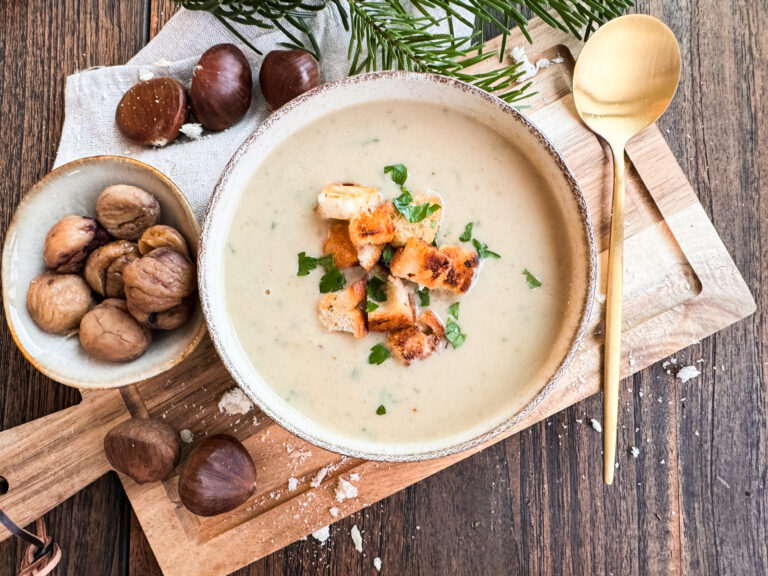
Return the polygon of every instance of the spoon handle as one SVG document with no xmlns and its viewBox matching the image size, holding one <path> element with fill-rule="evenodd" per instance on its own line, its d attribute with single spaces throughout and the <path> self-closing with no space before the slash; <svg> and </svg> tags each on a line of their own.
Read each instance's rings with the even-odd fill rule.
<svg viewBox="0 0 768 576">
<path fill-rule="evenodd" d="M 606 484 L 612 484 L 614 478 L 618 412 L 618 389 L 620 377 L 620 368 L 622 325 L 623 257 L 624 227 L 625 173 L 624 147 L 612 147 L 614 163 L 614 186 L 609 254 L 608 258 L 604 362 L 603 401 L 603 430 L 604 480 Z"/>
</svg>

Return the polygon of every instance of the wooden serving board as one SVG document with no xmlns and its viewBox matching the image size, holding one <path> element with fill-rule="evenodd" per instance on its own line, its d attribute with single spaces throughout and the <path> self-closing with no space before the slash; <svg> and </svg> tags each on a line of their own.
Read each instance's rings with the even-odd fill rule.
<svg viewBox="0 0 768 576">
<path fill-rule="evenodd" d="M 198 518 L 179 505 L 176 475 L 161 483 L 140 486 L 122 476 L 122 482 L 160 565 L 167 576 L 225 575 L 466 457 L 477 450 L 437 460 L 406 464 L 376 463 L 347 458 L 319 449 L 291 435 L 255 410 L 243 417 L 220 414 L 217 400 L 234 384 L 207 339 L 189 359 L 168 373 L 138 385 L 139 397 L 120 390 L 83 392 L 82 404 L 0 433 L 0 475 L 7 479 L 11 489 L 0 498 L 0 507 L 21 526 L 31 522 L 110 470 L 101 446 L 105 433 L 118 423 L 146 409 L 152 417 L 163 419 L 177 430 L 190 429 L 197 439 L 220 431 L 237 436 L 257 461 L 259 476 L 257 495 L 234 512 L 211 518 Z M 745 284 L 656 126 L 648 129 L 628 145 L 627 221 L 623 351 L 624 377 L 754 312 L 755 304 Z M 536 20 L 530 30 L 537 43 L 528 47 L 518 32 L 512 33 L 507 46 L 524 45 L 531 59 L 563 57 L 565 61 L 540 71 L 533 83 L 538 92 L 525 111 L 559 148 L 577 177 L 588 202 L 602 259 L 607 248 L 612 172 L 608 150 L 578 121 L 570 91 L 572 67 L 581 44 Z M 539 407 L 504 436 L 508 436 L 600 390 L 602 304 L 601 285 L 588 334 L 565 379 Z M 337 503 L 333 496 L 339 477 L 347 479 L 356 472 L 359 497 Z M 318 486 L 310 485 L 323 468 L 327 473 Z M 288 491 L 288 478 L 298 479 L 297 490 Z M 480 66 L 488 68 L 499 64 L 487 61 Z M 10 535 L 1 528 L 0 541 Z M 338 518 L 328 511 L 336 505 Z M 184 456 L 192 447 L 184 444 Z"/>
</svg>

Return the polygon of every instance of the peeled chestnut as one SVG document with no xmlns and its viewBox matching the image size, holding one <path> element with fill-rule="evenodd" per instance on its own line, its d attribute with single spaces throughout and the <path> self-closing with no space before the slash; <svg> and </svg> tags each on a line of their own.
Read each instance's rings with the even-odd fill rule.
<svg viewBox="0 0 768 576">
<path fill-rule="evenodd" d="M 117 107 L 115 118 L 118 129 L 130 140 L 140 145 L 161 147 L 173 141 L 177 136 L 188 115 L 188 108 L 186 92 L 181 84 L 172 78 L 160 77 L 137 83 L 125 93 Z"/>
<path fill-rule="evenodd" d="M 161 481 L 170 475 L 180 459 L 181 447 L 179 437 L 169 425 L 155 420 L 129 419 L 113 428 L 104 438 L 104 447 L 107 459 L 116 470 L 127 475 L 140 484 Z"/>
<path fill-rule="evenodd" d="M 254 463 L 244 446 L 234 437 L 223 435 L 216 435 L 208 438 L 193 451 L 189 456 L 179 478 L 179 494 L 182 504 L 191 512 L 200 516 L 212 516 L 231 511 L 246 501 L 255 491 L 256 472 Z"/>
<path fill-rule="evenodd" d="M 30 283 L 27 294 L 27 307 L 31 317 L 37 326 L 46 332 L 58 334 L 65 333 L 77 328 L 92 303 L 91 292 L 88 286 L 80 276 L 73 274 L 59 274 L 48 272 L 35 277 Z"/>
<path fill-rule="evenodd" d="M 140 256 L 137 244 L 126 240 L 117 240 L 104 245 L 93 251 L 87 259 L 84 271 L 85 278 L 92 289 L 100 295 L 110 298 L 122 298 L 124 294 L 122 271 L 126 265 Z"/>
<path fill-rule="evenodd" d="M 84 315 L 80 323 L 79 337 L 81 345 L 87 352 L 96 358 L 107 361 L 120 362 L 130 361 L 142 355 L 148 347 L 151 341 L 151 333 L 130 315 L 124 300 L 114 299 L 107 299 Z"/>
<path fill-rule="evenodd" d="M 146 229 L 154 225 L 159 221 L 161 209 L 157 199 L 151 194 L 136 186 L 126 185 L 113 185 L 104 189 L 96 200 L 96 208 L 99 221 L 110 234 L 116 238 L 137 241 Z"/>
<path fill-rule="evenodd" d="M 181 304 L 184 299 L 192 294 L 196 288 L 195 265 L 183 255 L 168 247 L 161 247 L 130 263 L 123 271 L 126 298 L 131 304 L 131 309 L 146 313 L 166 311 Z"/>
<path fill-rule="evenodd" d="M 263 94 L 272 110 L 276 110 L 294 98 L 320 84 L 318 63 L 313 56 L 303 50 L 274 50 L 267 54 L 262 64 L 259 75 L 259 83 Z"/>
<path fill-rule="evenodd" d="M 232 44 L 218 44 L 207 50 L 200 59 L 194 69 L 190 92 L 190 102 L 192 111 L 196 119 L 206 130 L 219 131 L 229 128 L 241 119 L 250 107 L 253 83 L 249 62 L 241 51 Z"/>
<path fill-rule="evenodd" d="M 144 231 L 138 242 L 139 251 L 144 255 L 156 248 L 165 247 L 169 247 L 186 256 L 189 257 L 189 252 L 186 241 L 182 235 L 173 227 L 161 224 L 153 226 Z"/>
<path fill-rule="evenodd" d="M 86 259 L 93 250 L 109 241 L 108 234 L 97 221 L 91 218 L 75 215 L 68 215 L 59 220 L 47 233 L 44 245 L 44 260 L 47 267 L 54 271 L 63 273 L 78 272 L 83 268 Z"/>
<path fill-rule="evenodd" d="M 196 300 L 192 295 L 184 299 L 182 303 L 167 310 L 159 312 L 148 312 L 132 307 L 132 301 L 127 302 L 129 312 L 138 321 L 149 328 L 164 330 L 172 330 L 177 328 L 185 323 L 189 317 L 194 307 Z"/>
</svg>

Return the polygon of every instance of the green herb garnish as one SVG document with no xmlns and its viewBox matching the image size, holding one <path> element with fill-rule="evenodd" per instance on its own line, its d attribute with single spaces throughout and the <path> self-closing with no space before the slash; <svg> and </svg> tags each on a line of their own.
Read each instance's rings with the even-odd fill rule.
<svg viewBox="0 0 768 576">
<path fill-rule="evenodd" d="M 419 297 L 421 306 L 430 306 L 430 293 L 428 288 L 424 287 L 424 288 L 416 290 Z"/>
<path fill-rule="evenodd" d="M 390 357 L 390 353 L 388 349 L 382 344 L 377 344 L 371 348 L 370 354 L 368 360 L 369 364 L 373 364 L 380 365 Z"/>
<path fill-rule="evenodd" d="M 446 331 L 445 336 L 448 341 L 453 345 L 454 349 L 456 349 L 461 346 L 464 342 L 466 338 L 466 334 L 462 333 L 460 328 L 458 324 L 451 318 L 449 318 L 446 325 Z"/>
<path fill-rule="evenodd" d="M 377 408 L 376 413 L 376 414 L 381 416 L 386 414 L 386 407 L 383 405 L 381 405 Z"/>
<path fill-rule="evenodd" d="M 460 303 L 458 302 L 454 302 L 456 303 L 451 304 L 448 309 L 448 313 L 456 319 L 458 320 L 459 318 L 459 309 Z"/>
<path fill-rule="evenodd" d="M 481 242 L 475 238 L 472 242 L 478 253 L 480 259 L 484 259 L 490 257 L 500 259 L 501 257 L 499 254 L 488 249 L 486 244 Z"/>
<path fill-rule="evenodd" d="M 366 288 L 367 293 L 369 297 L 378 302 L 382 302 L 387 300 L 387 296 L 385 287 L 387 282 L 376 276 L 372 276 L 368 281 Z"/>
<path fill-rule="evenodd" d="M 408 177 L 408 172 L 406 167 L 402 164 L 398 163 L 399 164 L 389 165 L 384 168 L 384 174 L 390 173 L 393 182 L 400 186 L 404 185 Z"/>
<path fill-rule="evenodd" d="M 369 313 L 379 308 L 379 305 L 369 300 L 368 299 L 366 309 L 366 313 Z"/>
<path fill-rule="evenodd" d="M 535 289 L 541 286 L 542 282 L 527 269 L 524 269 L 522 274 L 524 275 L 527 283 L 530 289 Z"/>
<path fill-rule="evenodd" d="M 386 264 L 389 265 L 394 255 L 394 248 L 390 245 L 388 243 L 382 252 L 381 260 Z"/>
<path fill-rule="evenodd" d="M 333 255 L 329 254 L 319 258 L 307 256 L 305 252 L 298 253 L 298 269 L 297 276 L 307 276 L 309 272 L 321 265 L 327 272 L 320 278 L 319 288 L 321 293 L 335 292 L 340 290 L 346 285 L 346 279 L 344 275 L 335 265 Z"/>
<path fill-rule="evenodd" d="M 321 293 L 337 292 L 343 289 L 346 283 L 346 279 L 343 273 L 334 265 L 331 267 L 326 269 L 326 273 L 322 276 L 319 284 L 319 288 Z"/>
<path fill-rule="evenodd" d="M 417 205 L 412 205 L 413 197 L 408 189 L 402 188 L 402 194 L 392 201 L 397 210 L 411 223 L 416 223 L 420 222 L 441 208 L 440 204 L 431 204 L 428 202 Z"/>
<path fill-rule="evenodd" d="M 464 232 L 460 235 L 459 240 L 463 242 L 469 242 L 472 237 L 472 231 L 474 222 L 469 222 L 465 227 Z"/>
</svg>

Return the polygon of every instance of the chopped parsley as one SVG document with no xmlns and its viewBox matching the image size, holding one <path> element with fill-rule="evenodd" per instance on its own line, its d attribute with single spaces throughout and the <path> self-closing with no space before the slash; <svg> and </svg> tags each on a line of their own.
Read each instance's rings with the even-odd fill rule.
<svg viewBox="0 0 768 576">
<path fill-rule="evenodd" d="M 529 288 L 533 290 L 541 286 L 543 283 L 526 268 L 522 273 L 524 275 Z"/>
<path fill-rule="evenodd" d="M 449 314 L 458 320 L 459 318 L 459 308 L 460 304 L 459 302 L 455 302 L 449 306 L 448 311 Z"/>
<path fill-rule="evenodd" d="M 376 413 L 376 414 L 381 416 L 386 414 L 386 407 L 383 405 L 381 405 L 377 408 Z"/>
<path fill-rule="evenodd" d="M 448 341 L 453 345 L 454 349 L 456 349 L 461 346 L 464 342 L 466 338 L 466 334 L 462 333 L 460 328 L 458 324 L 452 318 L 448 318 L 446 326 L 446 331 L 445 336 Z"/>
<path fill-rule="evenodd" d="M 402 164 L 398 163 L 393 165 L 386 166 L 384 169 L 384 174 L 391 174 L 391 178 L 393 182 L 400 186 L 404 185 L 408 177 L 408 172 L 406 167 Z"/>
<path fill-rule="evenodd" d="M 469 242 L 472 238 L 472 231 L 474 223 L 475 222 L 471 222 L 466 225 L 463 233 L 459 236 L 459 240 L 463 242 Z"/>
<path fill-rule="evenodd" d="M 497 253 L 489 250 L 486 244 L 481 242 L 475 238 L 472 242 L 478 253 L 480 259 L 484 259 L 490 257 L 498 259 L 502 257 Z"/>
<path fill-rule="evenodd" d="M 381 260 L 386 264 L 389 265 L 394 255 L 394 248 L 390 245 L 388 243 L 382 252 Z"/>
<path fill-rule="evenodd" d="M 343 273 L 334 265 L 330 268 L 326 268 L 326 273 L 322 276 L 319 284 L 319 288 L 321 293 L 337 292 L 343 289 L 346 283 L 346 279 Z"/>
<path fill-rule="evenodd" d="M 368 299 L 366 309 L 366 313 L 369 313 L 379 308 L 379 305 L 369 300 Z"/>
<path fill-rule="evenodd" d="M 346 279 L 344 275 L 335 265 L 333 255 L 329 254 L 319 258 L 307 256 L 305 252 L 298 253 L 298 269 L 297 276 L 307 276 L 309 272 L 320 266 L 324 268 L 326 272 L 321 278 L 319 285 L 320 292 L 323 293 L 335 292 L 340 290 L 346 285 Z"/>
<path fill-rule="evenodd" d="M 421 306 L 430 306 L 430 293 L 428 288 L 424 286 L 424 288 L 416 290 L 419 297 Z"/>
<path fill-rule="evenodd" d="M 366 290 L 369 297 L 378 302 L 382 302 L 387 300 L 387 296 L 385 287 L 386 285 L 386 281 L 374 275 L 368 281 Z"/>
<path fill-rule="evenodd" d="M 379 343 L 372 347 L 368 360 L 369 364 L 373 364 L 380 365 L 390 357 L 390 352 L 383 344 Z"/>
<path fill-rule="evenodd" d="M 420 222 L 441 208 L 440 204 L 431 204 L 427 202 L 417 205 L 412 205 L 413 197 L 408 189 L 401 187 L 402 194 L 392 201 L 397 210 L 411 223 L 416 223 Z"/>
</svg>

